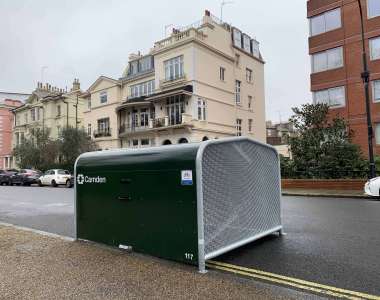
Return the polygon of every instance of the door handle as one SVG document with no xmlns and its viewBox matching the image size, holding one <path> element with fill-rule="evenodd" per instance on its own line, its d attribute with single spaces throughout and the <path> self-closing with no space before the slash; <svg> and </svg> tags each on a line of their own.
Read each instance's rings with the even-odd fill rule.
<svg viewBox="0 0 380 300">
<path fill-rule="evenodd" d="M 120 178 L 120 183 L 127 184 L 131 183 L 131 179 L 127 178 L 122 178 L 121 180 Z"/>
<path fill-rule="evenodd" d="M 118 200 L 123 201 L 129 201 L 133 199 L 129 196 L 120 196 L 119 195 Z"/>
</svg>

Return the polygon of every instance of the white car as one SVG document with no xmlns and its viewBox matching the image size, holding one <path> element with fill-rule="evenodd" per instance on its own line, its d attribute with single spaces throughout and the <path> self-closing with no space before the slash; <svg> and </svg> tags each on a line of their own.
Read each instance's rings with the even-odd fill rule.
<svg viewBox="0 0 380 300">
<path fill-rule="evenodd" d="M 59 185 L 64 185 L 67 187 L 72 187 L 73 185 L 73 179 L 69 171 L 61 169 L 53 169 L 47 171 L 40 177 L 39 178 L 38 182 L 39 186 L 49 185 L 55 187 Z"/>
<path fill-rule="evenodd" d="M 365 194 L 370 196 L 379 197 L 380 195 L 380 177 L 376 177 L 369 180 L 365 183 L 364 190 Z"/>
</svg>

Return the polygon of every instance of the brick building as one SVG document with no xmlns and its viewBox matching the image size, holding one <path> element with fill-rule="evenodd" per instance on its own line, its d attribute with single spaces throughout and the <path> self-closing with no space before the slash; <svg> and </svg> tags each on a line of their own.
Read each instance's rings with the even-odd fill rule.
<svg viewBox="0 0 380 300">
<path fill-rule="evenodd" d="M 308 0 L 307 5 L 307 15 L 310 26 L 309 49 L 312 64 L 311 87 L 314 102 L 321 102 L 330 104 L 330 116 L 339 115 L 347 119 L 350 128 L 354 133 L 353 141 L 362 147 L 363 154 L 368 155 L 367 131 L 364 89 L 361 77 L 361 73 L 363 68 L 362 59 L 360 14 L 357 0 Z M 365 37 L 369 68 L 371 75 L 370 89 L 371 109 L 374 132 L 374 154 L 380 155 L 380 0 L 361 0 L 364 15 Z"/>
<path fill-rule="evenodd" d="M 14 166 L 12 158 L 12 136 L 13 118 L 13 114 L 11 110 L 22 105 L 23 103 L 22 101 L 18 100 L 4 99 L 0 99 L 0 169 L 6 169 L 11 168 Z"/>
</svg>

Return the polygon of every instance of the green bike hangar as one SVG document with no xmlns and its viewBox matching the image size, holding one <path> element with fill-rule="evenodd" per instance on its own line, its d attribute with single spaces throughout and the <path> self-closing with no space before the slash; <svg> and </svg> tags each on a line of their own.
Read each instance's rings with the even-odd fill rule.
<svg viewBox="0 0 380 300">
<path fill-rule="evenodd" d="M 281 194 L 279 159 L 278 153 L 273 147 L 245 137 L 235 137 L 190 144 L 171 145 L 139 149 L 120 149 L 85 153 L 79 156 L 75 164 L 75 231 L 76 239 L 93 241 L 166 259 L 197 265 L 200 272 L 205 272 L 205 261 L 270 234 L 282 231 L 280 198 Z"/>
</svg>

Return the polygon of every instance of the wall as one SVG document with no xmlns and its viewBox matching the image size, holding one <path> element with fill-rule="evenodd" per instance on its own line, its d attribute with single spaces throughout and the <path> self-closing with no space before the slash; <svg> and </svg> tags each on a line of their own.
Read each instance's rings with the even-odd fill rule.
<svg viewBox="0 0 380 300">
<path fill-rule="evenodd" d="M 282 179 L 281 181 L 283 189 L 319 189 L 342 190 L 364 190 L 364 185 L 367 180 L 363 179 L 351 179 L 331 180 L 327 180 L 297 179 Z"/>
</svg>

